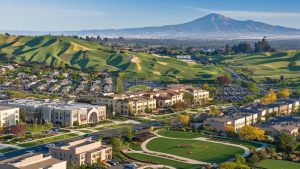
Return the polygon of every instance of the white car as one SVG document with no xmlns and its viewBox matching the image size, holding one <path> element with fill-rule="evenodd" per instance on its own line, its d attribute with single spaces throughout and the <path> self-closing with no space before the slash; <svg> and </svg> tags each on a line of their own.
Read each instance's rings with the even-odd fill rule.
<svg viewBox="0 0 300 169">
<path fill-rule="evenodd" d="M 50 144 L 46 144 L 45 147 L 49 148 L 55 146 L 53 143 L 48 143 Z"/>
</svg>

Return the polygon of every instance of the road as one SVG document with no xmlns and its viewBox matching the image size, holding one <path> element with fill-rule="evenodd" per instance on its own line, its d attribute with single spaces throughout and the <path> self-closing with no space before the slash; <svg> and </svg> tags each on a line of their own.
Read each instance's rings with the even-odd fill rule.
<svg viewBox="0 0 300 169">
<path fill-rule="evenodd" d="M 0 161 L 18 156 L 26 153 L 29 151 L 33 151 L 38 153 L 47 154 L 49 153 L 49 148 L 45 147 L 46 144 L 41 144 L 43 145 L 39 145 L 32 147 L 26 148 L 19 150 L 14 151 L 6 153 L 4 153 L 4 159 L 0 159 Z M 116 129 L 111 129 L 103 130 L 96 132 L 88 134 L 88 136 L 90 136 L 96 139 L 98 139 L 104 137 L 111 137 L 117 135 L 120 130 L 120 128 Z M 57 146 L 61 146 L 66 144 L 66 142 L 75 141 L 83 138 L 85 136 L 79 136 L 68 139 L 52 142 Z M 133 130 L 135 131 L 139 131 L 144 129 L 149 128 L 152 126 L 152 123 L 146 122 L 148 123 L 134 124 L 133 126 Z"/>
</svg>

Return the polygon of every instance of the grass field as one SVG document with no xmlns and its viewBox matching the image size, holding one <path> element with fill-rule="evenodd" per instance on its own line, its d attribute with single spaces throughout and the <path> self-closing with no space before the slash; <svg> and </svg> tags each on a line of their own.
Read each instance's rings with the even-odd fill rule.
<svg viewBox="0 0 300 169">
<path fill-rule="evenodd" d="M 64 139 L 66 139 L 78 136 L 78 135 L 74 133 L 69 133 L 71 134 L 66 134 L 58 136 L 52 137 L 47 138 L 36 141 L 29 142 L 21 144 L 17 145 L 19 146 L 24 147 L 30 147 L 42 144 L 46 144 L 52 142 Z"/>
<path fill-rule="evenodd" d="M 163 136 L 175 138 L 195 138 L 203 136 L 201 133 L 189 132 L 176 131 L 168 130 L 159 130 L 158 134 Z"/>
<path fill-rule="evenodd" d="M 223 72 L 222 69 L 214 65 L 204 65 L 193 63 L 187 63 L 171 57 L 161 57 L 150 54 L 125 51 L 117 51 L 107 46 L 76 39 L 71 37 L 53 36 L 40 36 L 34 37 L 28 36 L 22 37 L 8 36 L 0 35 L 0 58 L 5 59 L 12 59 L 18 62 L 25 62 L 38 63 L 48 65 L 55 67 L 70 67 L 86 71 L 120 71 L 124 72 L 124 77 L 134 79 L 145 79 L 167 82 L 190 81 L 194 81 L 215 80 L 218 75 Z"/>
<path fill-rule="evenodd" d="M 300 167 L 300 163 L 298 163 L 282 160 L 276 160 L 269 159 L 262 161 L 257 164 L 256 166 L 259 167 L 269 169 L 299 169 Z"/>
<path fill-rule="evenodd" d="M 182 140 L 162 138 L 156 138 L 152 140 L 146 145 L 149 150 L 166 153 L 180 156 L 193 159 L 207 162 L 211 162 L 220 163 L 228 160 L 234 157 L 235 154 L 241 154 L 245 151 L 244 150 L 240 148 L 231 146 L 208 142 L 195 140 Z"/>
<path fill-rule="evenodd" d="M 141 145 L 139 143 L 135 142 L 131 142 L 130 144 L 129 142 L 129 146 L 132 150 L 141 151 L 142 151 Z"/>
<path fill-rule="evenodd" d="M 200 168 L 203 166 L 197 165 L 189 164 L 172 160 L 170 160 L 153 156 L 143 154 L 135 153 L 130 153 L 126 155 L 130 156 L 132 158 L 149 162 L 153 162 L 159 164 L 171 166 L 178 168 L 187 169 L 196 168 Z"/>
<path fill-rule="evenodd" d="M 233 139 L 224 138 L 214 137 L 215 138 L 211 138 L 213 139 L 211 140 L 222 141 L 235 144 L 240 145 L 242 145 L 250 149 L 255 149 L 261 147 L 261 144 L 257 143 L 247 142 L 249 141 L 244 141 Z"/>
<path fill-rule="evenodd" d="M 4 148 L 0 149 L 0 153 L 4 153 L 16 150 L 16 149 L 8 147 L 9 148 Z"/>
<path fill-rule="evenodd" d="M 134 85 L 136 86 L 131 86 L 128 90 L 128 91 L 133 92 L 140 91 L 144 91 L 149 89 L 149 87 L 144 85 Z"/>
<path fill-rule="evenodd" d="M 300 52 L 298 51 L 285 51 L 283 52 L 266 53 L 262 54 L 234 55 L 226 56 L 222 57 L 224 63 L 226 63 L 234 67 L 239 68 L 247 68 L 252 70 L 253 71 L 253 75 L 252 77 L 257 80 L 262 80 L 266 77 L 270 77 L 279 79 L 282 74 L 287 79 L 291 79 L 296 81 L 300 79 Z M 292 62 L 295 61 L 297 65 L 289 68 L 288 64 Z"/>
</svg>

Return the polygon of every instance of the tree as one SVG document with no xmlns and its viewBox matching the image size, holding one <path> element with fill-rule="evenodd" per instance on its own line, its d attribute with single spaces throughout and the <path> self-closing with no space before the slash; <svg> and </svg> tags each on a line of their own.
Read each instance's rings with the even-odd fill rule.
<svg viewBox="0 0 300 169">
<path fill-rule="evenodd" d="M 277 149 L 280 151 L 282 151 L 286 153 L 291 153 L 296 149 L 297 145 L 297 143 L 295 137 L 293 135 L 285 134 L 281 134 L 278 139 L 277 145 Z"/>
<path fill-rule="evenodd" d="M 184 92 L 183 97 L 184 102 L 188 104 L 189 105 L 195 104 L 194 103 L 194 96 L 190 93 L 185 93 Z"/>
<path fill-rule="evenodd" d="M 122 82 L 122 81 L 121 77 L 117 77 L 119 78 L 116 78 L 117 89 L 117 93 L 124 93 Z"/>
<path fill-rule="evenodd" d="M 236 154 L 234 159 L 235 163 L 240 164 L 246 164 L 246 162 L 245 157 L 244 159 L 241 155 L 237 154 Z"/>
<path fill-rule="evenodd" d="M 73 126 L 78 127 L 80 125 L 78 121 L 77 120 L 73 122 Z"/>
<path fill-rule="evenodd" d="M 26 124 L 20 123 L 21 124 L 17 124 L 15 125 L 10 127 L 10 132 L 14 135 L 18 137 L 25 134 L 26 129 L 27 125 Z"/>
<path fill-rule="evenodd" d="M 209 85 L 207 84 L 209 83 L 206 83 L 202 85 L 202 89 L 209 91 L 210 89 Z"/>
<path fill-rule="evenodd" d="M 277 100 L 277 96 L 275 92 L 273 90 L 269 90 L 267 94 L 263 97 L 260 99 L 261 103 L 265 105 L 267 105 L 276 101 Z"/>
<path fill-rule="evenodd" d="M 133 137 L 132 128 L 130 126 L 126 126 L 125 129 L 125 134 L 128 140 L 131 141 Z"/>
<path fill-rule="evenodd" d="M 172 107 L 173 109 L 178 110 L 184 110 L 188 108 L 188 104 L 184 102 L 177 102 L 173 104 Z"/>
<path fill-rule="evenodd" d="M 43 127 L 39 125 L 34 123 L 34 124 L 31 125 L 28 130 L 29 131 L 31 132 L 33 136 L 40 135 L 43 130 Z"/>
<path fill-rule="evenodd" d="M 281 90 L 277 92 L 277 97 L 280 98 L 285 98 L 289 97 L 290 93 L 289 89 L 285 88 L 283 89 L 281 89 Z"/>
<path fill-rule="evenodd" d="M 112 148 L 114 153 L 117 154 L 118 154 L 122 151 L 123 147 L 123 143 L 119 137 L 116 137 L 112 138 Z"/>
<path fill-rule="evenodd" d="M 246 140 L 256 140 L 260 141 L 264 140 L 265 136 L 263 135 L 265 135 L 265 131 L 257 127 L 252 126 L 248 125 L 243 127 L 242 127 L 240 131 L 239 132 L 240 137 L 244 138 Z"/>
<path fill-rule="evenodd" d="M 212 116 L 216 116 L 220 115 L 221 112 L 220 111 L 216 106 L 212 106 L 211 108 L 210 106 L 210 110 L 209 114 L 214 115 Z"/>
<path fill-rule="evenodd" d="M 178 117 L 178 121 L 182 123 L 183 125 L 187 126 L 189 122 L 190 117 L 189 116 L 188 114 L 179 114 Z"/>
<path fill-rule="evenodd" d="M 231 78 L 227 76 L 218 76 L 217 79 L 218 83 L 222 85 L 230 85 L 231 83 Z"/>
<path fill-rule="evenodd" d="M 248 162 L 251 166 L 255 165 L 258 161 L 259 162 L 260 159 L 259 158 L 257 154 L 258 153 L 254 153 L 249 157 Z"/>
</svg>

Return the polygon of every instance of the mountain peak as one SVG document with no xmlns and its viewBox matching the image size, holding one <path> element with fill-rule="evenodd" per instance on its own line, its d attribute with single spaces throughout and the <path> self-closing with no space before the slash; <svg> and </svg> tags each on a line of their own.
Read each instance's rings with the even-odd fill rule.
<svg viewBox="0 0 300 169">
<path fill-rule="evenodd" d="M 223 15 L 215 13 L 210 13 L 212 14 L 209 14 L 199 19 L 207 19 L 213 21 L 220 21 L 231 20 L 231 19 Z"/>
</svg>

